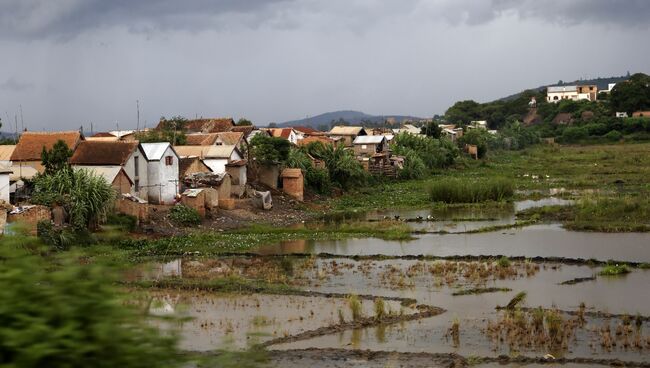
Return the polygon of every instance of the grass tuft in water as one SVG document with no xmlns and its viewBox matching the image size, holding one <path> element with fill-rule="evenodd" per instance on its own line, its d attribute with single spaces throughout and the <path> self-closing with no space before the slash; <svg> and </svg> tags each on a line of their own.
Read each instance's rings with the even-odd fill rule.
<svg viewBox="0 0 650 368">
<path fill-rule="evenodd" d="M 472 181 L 448 178 L 440 180 L 431 184 L 428 189 L 430 201 L 448 203 L 477 203 L 489 201 L 504 201 L 512 198 L 514 194 L 514 188 L 510 180 L 503 178 L 491 178 L 481 181 Z"/>
<path fill-rule="evenodd" d="M 362 305 L 358 296 L 353 294 L 348 297 L 348 305 L 351 311 L 353 321 L 357 321 L 363 317 L 362 306 Z"/>
<path fill-rule="evenodd" d="M 615 276 L 627 274 L 631 272 L 631 271 L 630 267 L 626 264 L 607 264 L 599 273 L 599 275 L 604 276 Z"/>
</svg>

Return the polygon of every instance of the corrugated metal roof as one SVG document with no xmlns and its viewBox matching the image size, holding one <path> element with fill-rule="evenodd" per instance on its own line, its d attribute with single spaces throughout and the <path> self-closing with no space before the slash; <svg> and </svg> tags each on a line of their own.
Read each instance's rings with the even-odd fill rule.
<svg viewBox="0 0 650 368">
<path fill-rule="evenodd" d="M 156 161 L 161 160 L 164 154 L 168 147 L 170 147 L 170 142 L 158 142 L 156 143 L 142 143 L 141 145 L 145 155 L 149 161 Z"/>
<path fill-rule="evenodd" d="M 113 183 L 113 182 L 122 169 L 122 166 L 110 166 L 80 165 L 73 166 L 73 170 L 79 170 L 84 169 L 89 171 L 96 175 L 103 177 L 109 184 Z M 131 180 L 126 173 L 124 174 Z"/>
<path fill-rule="evenodd" d="M 357 135 L 364 129 L 363 127 L 353 126 L 335 126 L 330 130 L 329 134 L 334 135 Z"/>
<path fill-rule="evenodd" d="M 383 135 L 379 135 L 377 136 L 357 136 L 354 141 L 353 144 L 378 144 L 382 142 L 382 141 L 386 139 Z"/>
<path fill-rule="evenodd" d="M 0 145 L 0 161 L 9 161 L 11 160 L 11 156 L 16 146 L 14 145 Z"/>
</svg>

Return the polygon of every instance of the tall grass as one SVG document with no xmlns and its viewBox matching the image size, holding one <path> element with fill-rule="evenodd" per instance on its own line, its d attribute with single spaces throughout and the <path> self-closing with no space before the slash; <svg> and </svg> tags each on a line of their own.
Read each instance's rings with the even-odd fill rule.
<svg viewBox="0 0 650 368">
<path fill-rule="evenodd" d="M 502 201 L 510 199 L 514 193 L 514 188 L 512 182 L 504 178 L 491 178 L 479 181 L 470 181 L 453 178 L 447 178 L 436 182 L 430 185 L 428 189 L 430 199 L 435 202 L 454 203 L 478 203 L 488 201 Z"/>
</svg>

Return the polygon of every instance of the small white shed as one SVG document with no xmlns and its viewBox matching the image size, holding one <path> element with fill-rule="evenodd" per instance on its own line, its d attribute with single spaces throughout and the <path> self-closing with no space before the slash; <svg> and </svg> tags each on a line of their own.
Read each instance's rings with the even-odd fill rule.
<svg viewBox="0 0 650 368">
<path fill-rule="evenodd" d="M 141 145 L 147 160 L 148 186 L 149 184 L 148 199 L 150 203 L 163 204 L 173 204 L 179 191 L 179 156 L 169 142 L 161 142 L 159 143 L 142 143 Z"/>
</svg>

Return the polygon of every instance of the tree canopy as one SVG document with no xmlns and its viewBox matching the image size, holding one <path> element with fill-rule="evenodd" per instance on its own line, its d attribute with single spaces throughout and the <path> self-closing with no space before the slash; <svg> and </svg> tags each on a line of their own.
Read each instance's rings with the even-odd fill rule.
<svg viewBox="0 0 650 368">
<path fill-rule="evenodd" d="M 45 169 L 44 174 L 50 175 L 69 167 L 69 160 L 72 156 L 73 152 L 63 140 L 58 140 L 50 150 L 47 150 L 44 146 L 41 155 L 41 161 Z"/>
</svg>

